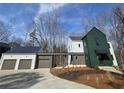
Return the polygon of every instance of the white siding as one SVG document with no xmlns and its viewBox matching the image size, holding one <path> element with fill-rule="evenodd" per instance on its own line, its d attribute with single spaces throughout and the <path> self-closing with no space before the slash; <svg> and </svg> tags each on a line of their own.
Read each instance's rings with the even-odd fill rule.
<svg viewBox="0 0 124 93">
<path fill-rule="evenodd" d="M 69 37 L 68 42 L 68 52 L 75 52 L 73 53 L 79 52 L 83 52 L 84 53 L 83 41 L 81 40 L 71 40 Z M 70 64 L 71 60 L 71 55 L 68 55 L 68 64 Z M 80 48 L 79 46 L 80 43 Z"/>
<path fill-rule="evenodd" d="M 108 42 L 110 47 L 109 49 L 111 54 L 113 57 L 113 64 L 116 66 L 118 66 L 117 61 L 115 56 L 113 47 L 112 46 L 111 42 Z"/>
<path fill-rule="evenodd" d="M 73 40 L 69 39 L 68 42 L 68 52 L 84 52 L 83 43 L 83 41 L 81 40 Z M 79 46 L 80 43 L 80 48 Z"/>
<path fill-rule="evenodd" d="M 0 68 L 1 70 L 4 59 L 17 59 L 16 66 L 15 65 L 15 70 L 19 69 L 18 68 L 20 59 L 32 59 L 31 68 L 32 69 L 36 68 L 35 67 L 36 55 L 37 54 L 2 54 L 1 60 L 0 63 L 1 61 Z"/>
</svg>

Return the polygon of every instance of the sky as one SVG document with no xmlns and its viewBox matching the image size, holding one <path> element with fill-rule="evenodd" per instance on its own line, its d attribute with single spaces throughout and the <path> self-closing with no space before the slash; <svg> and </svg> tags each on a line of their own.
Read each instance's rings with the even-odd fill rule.
<svg viewBox="0 0 124 93">
<path fill-rule="evenodd" d="M 100 14 L 104 12 L 110 12 L 114 6 L 119 5 L 117 4 L 84 4 L 61 4 L 63 3 L 55 4 L 42 4 L 37 3 L 33 4 L 0 4 L 0 21 L 4 21 L 6 24 L 11 25 L 12 29 L 12 35 L 18 37 L 25 38 L 23 37 L 27 29 L 32 22 L 32 21 L 36 19 L 39 15 L 47 13 L 48 11 L 52 11 L 52 7 L 53 7 L 59 11 L 60 11 L 59 14 L 60 22 L 62 25 L 65 31 L 66 31 L 70 33 L 78 33 L 82 31 L 83 31 L 83 24 L 85 21 L 86 17 L 93 17 L 97 15 L 95 14 Z M 122 6 L 124 6 L 124 4 L 119 4 Z"/>
</svg>

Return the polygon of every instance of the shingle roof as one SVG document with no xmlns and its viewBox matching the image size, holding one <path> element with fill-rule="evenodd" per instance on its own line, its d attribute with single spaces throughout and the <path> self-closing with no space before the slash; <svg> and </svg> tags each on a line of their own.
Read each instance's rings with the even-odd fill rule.
<svg viewBox="0 0 124 93">
<path fill-rule="evenodd" d="M 82 38 L 82 36 L 70 36 L 70 39 L 73 40 L 81 40 Z"/>
<path fill-rule="evenodd" d="M 7 53 L 38 53 L 38 52 L 40 49 L 40 47 L 16 47 L 18 48 L 13 48 L 6 52 Z"/>
</svg>

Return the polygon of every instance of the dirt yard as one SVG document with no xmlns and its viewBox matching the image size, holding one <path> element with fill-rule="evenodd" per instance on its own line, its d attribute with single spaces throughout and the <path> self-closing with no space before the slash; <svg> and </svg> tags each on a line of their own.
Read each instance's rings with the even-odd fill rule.
<svg viewBox="0 0 124 93">
<path fill-rule="evenodd" d="M 79 83 L 87 85 L 95 88 L 102 89 L 124 89 L 124 75 L 116 74 L 111 72 L 107 72 L 105 71 L 92 68 L 84 67 L 73 67 L 69 68 L 65 68 L 57 69 L 55 68 L 51 69 L 51 73 L 54 75 L 59 77 L 62 78 L 73 81 Z"/>
</svg>

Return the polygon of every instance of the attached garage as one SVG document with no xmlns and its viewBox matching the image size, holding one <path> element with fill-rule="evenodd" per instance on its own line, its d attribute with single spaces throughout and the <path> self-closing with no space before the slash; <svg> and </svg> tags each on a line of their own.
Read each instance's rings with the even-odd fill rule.
<svg viewBox="0 0 124 93">
<path fill-rule="evenodd" d="M 37 67 L 35 68 L 50 68 L 52 63 L 52 56 L 38 56 Z"/>
<path fill-rule="evenodd" d="M 16 61 L 16 59 L 5 59 L 3 62 L 2 68 L 0 69 L 5 70 L 10 70 L 15 69 Z"/>
<path fill-rule="evenodd" d="M 36 55 L 40 49 L 39 47 L 17 47 L 19 48 L 14 48 L 9 51 L 6 51 L 8 52 L 2 54 L 0 66 L 1 71 L 2 70 L 6 70 L 15 69 L 15 70 L 22 69 L 35 69 L 35 67 L 37 55 Z"/>
</svg>

